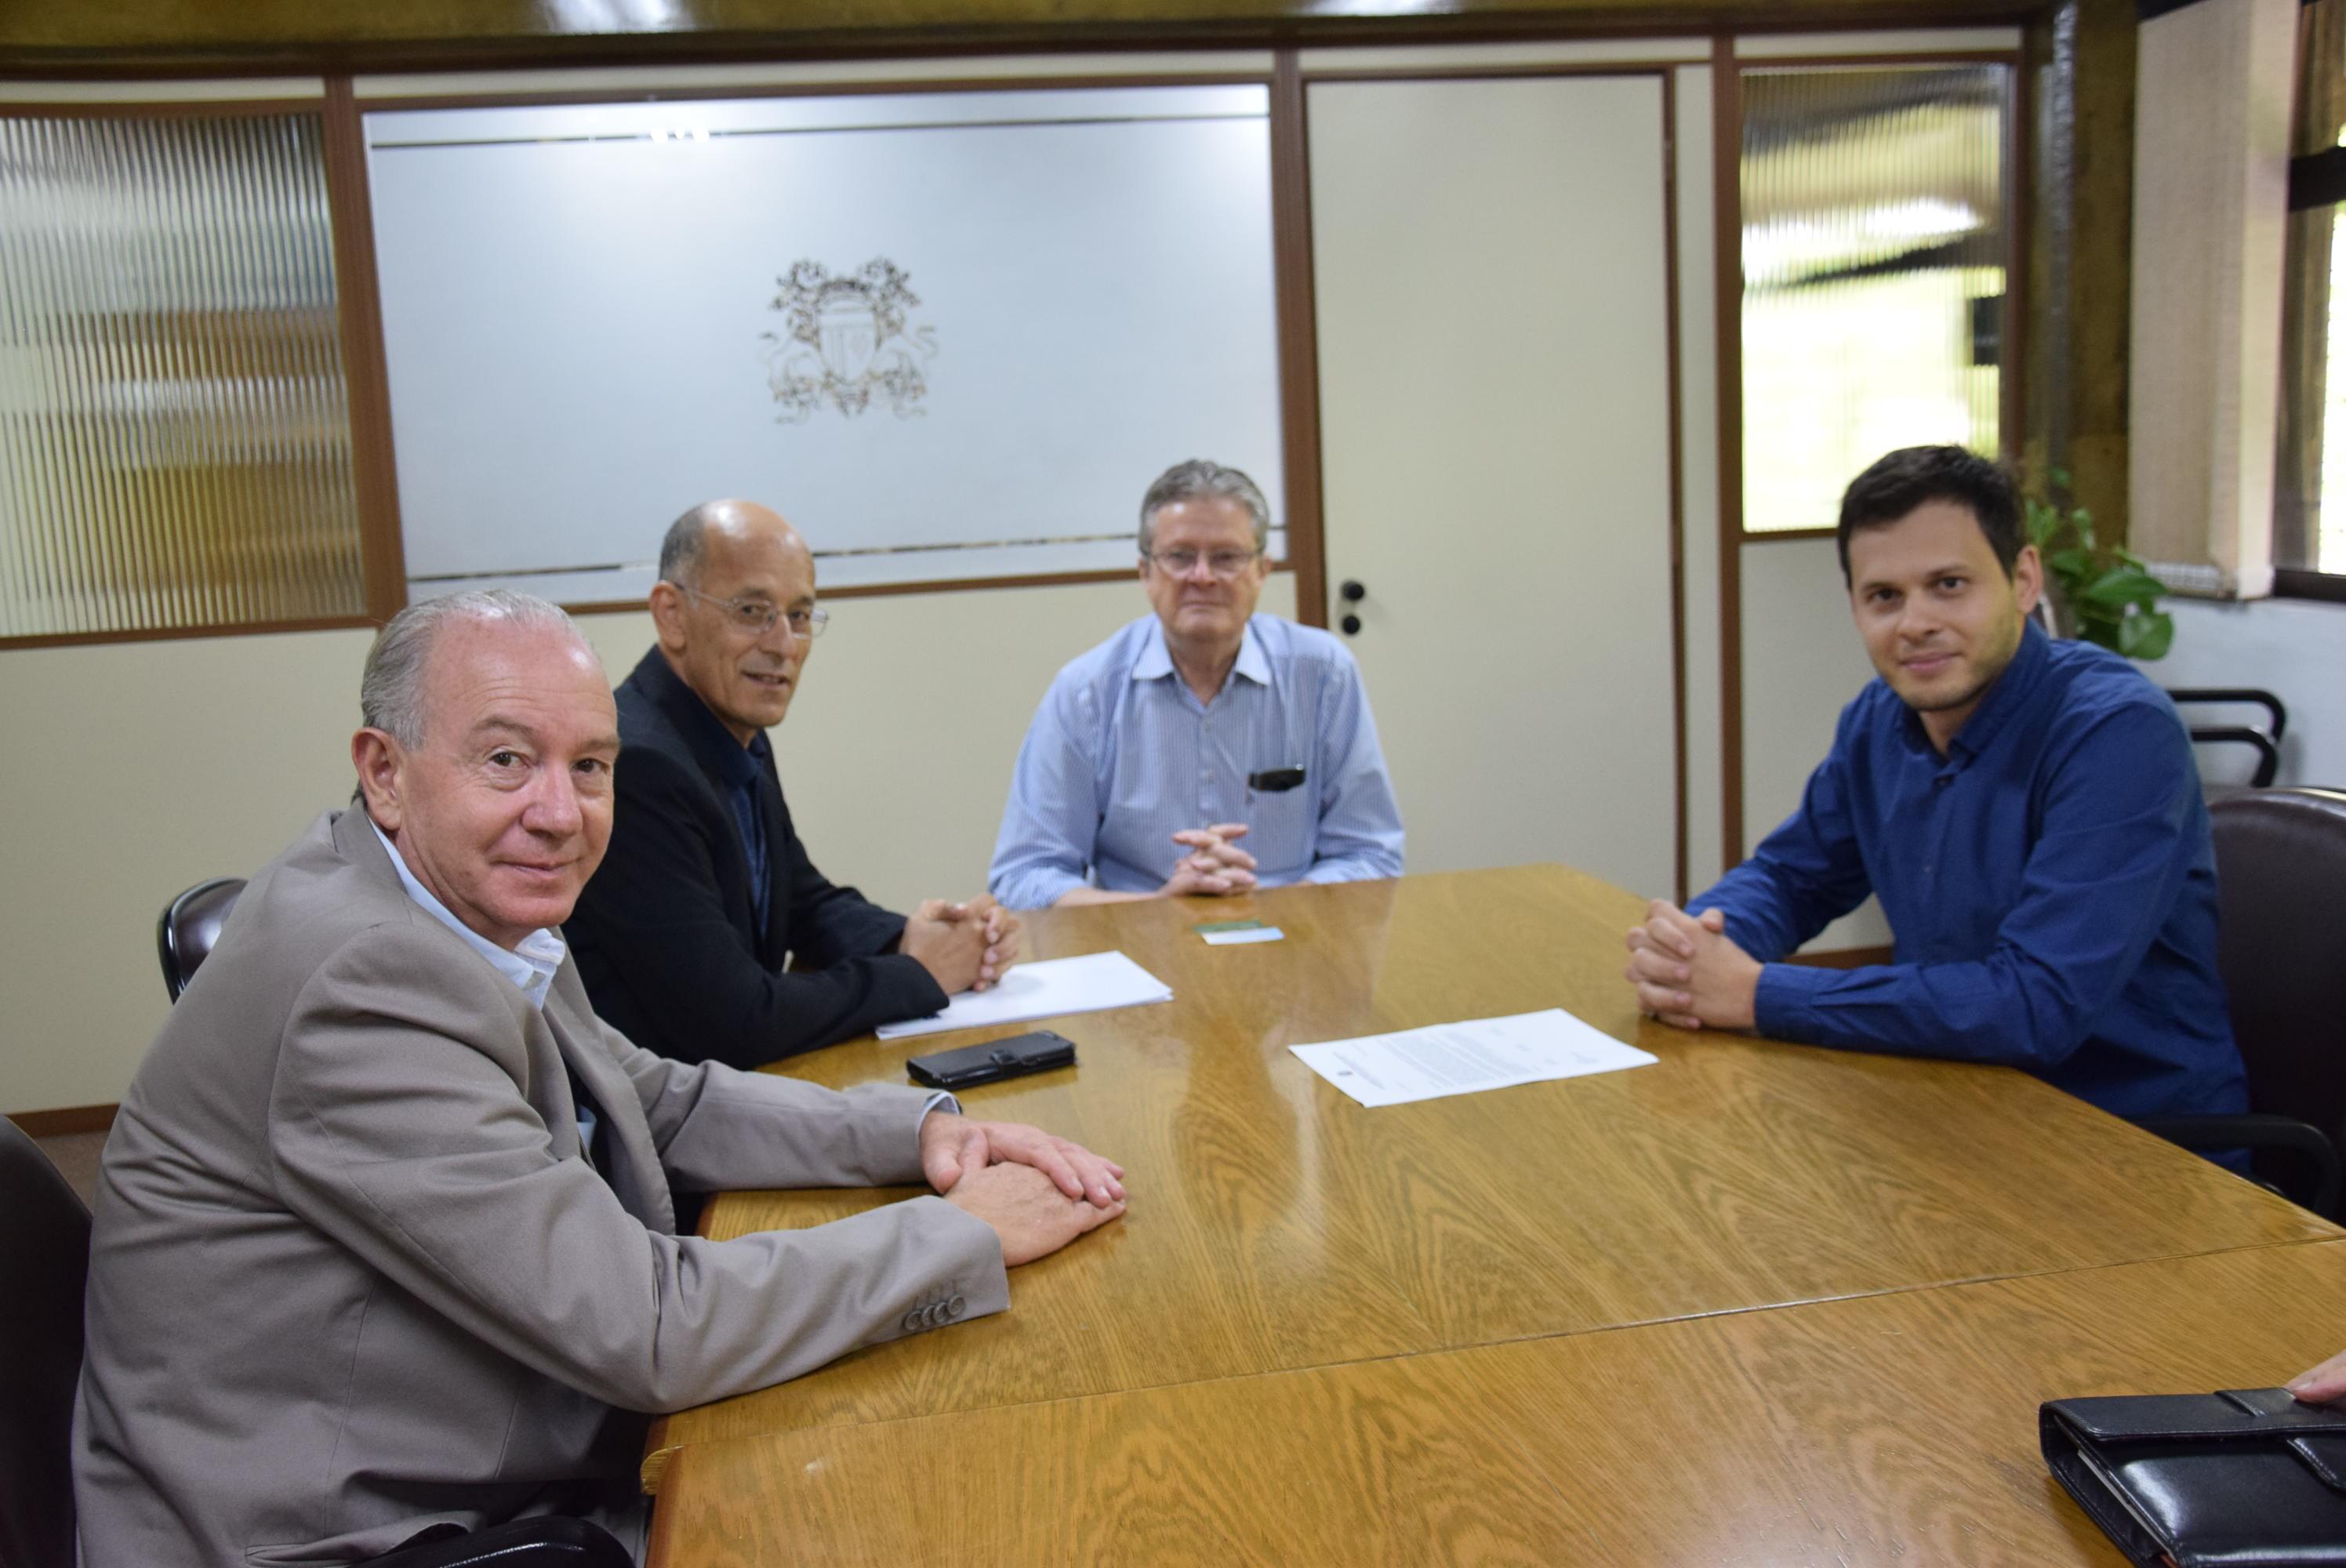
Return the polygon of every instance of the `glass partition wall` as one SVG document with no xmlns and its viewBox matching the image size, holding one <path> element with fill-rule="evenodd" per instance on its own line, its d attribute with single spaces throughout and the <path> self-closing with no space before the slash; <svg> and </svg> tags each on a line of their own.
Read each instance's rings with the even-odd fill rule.
<svg viewBox="0 0 2346 1568">
<path fill-rule="evenodd" d="M 2005 282 L 2010 242 L 2004 174 L 2014 70 L 1992 64 L 1747 66 L 1742 75 L 1741 213 L 1744 528 L 1754 535 L 1831 527 L 1846 482 L 1883 451 L 1908 444 L 1953 442 L 1993 456 L 1999 452 Z"/>
<path fill-rule="evenodd" d="M 304 622 L 363 614 L 365 600 L 320 116 L 314 113 L 129 114 L 0 115 L 0 638 L 127 634 Z"/>
</svg>

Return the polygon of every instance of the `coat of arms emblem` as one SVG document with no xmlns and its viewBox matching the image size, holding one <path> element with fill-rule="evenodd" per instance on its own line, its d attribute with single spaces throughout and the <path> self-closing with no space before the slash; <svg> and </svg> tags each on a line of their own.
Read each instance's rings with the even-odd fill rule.
<svg viewBox="0 0 2346 1568">
<path fill-rule="evenodd" d="M 827 402 L 846 417 L 859 416 L 879 397 L 901 417 L 915 416 L 927 388 L 921 363 L 936 352 L 933 327 L 908 327 L 908 312 L 922 302 L 909 287 L 909 274 L 884 258 L 874 258 L 852 274 L 833 277 L 819 263 L 802 259 L 780 278 L 770 308 L 784 317 L 783 331 L 760 334 L 780 423 L 803 423 Z"/>
</svg>

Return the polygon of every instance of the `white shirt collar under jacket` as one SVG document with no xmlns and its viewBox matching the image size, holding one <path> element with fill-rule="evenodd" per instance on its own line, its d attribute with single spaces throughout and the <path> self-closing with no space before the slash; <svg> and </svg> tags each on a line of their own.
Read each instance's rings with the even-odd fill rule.
<svg viewBox="0 0 2346 1568">
<path fill-rule="evenodd" d="M 369 817 L 369 824 L 382 845 L 406 891 L 416 903 L 434 915 L 525 993 L 532 1004 L 542 1009 L 550 986 L 566 954 L 566 947 L 557 932 L 544 927 L 532 932 L 511 952 L 490 942 L 467 927 L 413 875 L 402 854 Z"/>
</svg>

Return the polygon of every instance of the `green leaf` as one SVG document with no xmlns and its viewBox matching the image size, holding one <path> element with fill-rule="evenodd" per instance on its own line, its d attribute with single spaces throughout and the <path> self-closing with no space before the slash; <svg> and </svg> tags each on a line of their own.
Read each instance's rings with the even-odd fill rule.
<svg viewBox="0 0 2346 1568">
<path fill-rule="evenodd" d="M 2074 584 L 2081 582 L 2090 575 L 2094 565 L 2092 554 L 2082 547 L 2072 547 L 2052 553 L 2045 557 L 2045 565 L 2066 583 Z"/>
<path fill-rule="evenodd" d="M 2100 606 L 2116 606 L 2130 604 L 2140 604 L 2147 607 L 2164 593 L 2164 585 L 2157 579 L 2140 570 L 2130 568 L 2119 568 L 2112 571 L 2086 586 L 2080 596 L 2086 601 Z"/>
<path fill-rule="evenodd" d="M 2153 610 L 2144 610 L 2123 620 L 2118 625 L 2116 651 L 2128 657 L 2147 661 L 2161 658 L 2170 650 L 2175 626 L 2169 614 Z"/>
</svg>

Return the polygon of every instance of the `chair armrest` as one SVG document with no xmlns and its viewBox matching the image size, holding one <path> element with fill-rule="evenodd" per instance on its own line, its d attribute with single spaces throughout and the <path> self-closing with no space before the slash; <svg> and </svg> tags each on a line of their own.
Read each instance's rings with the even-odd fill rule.
<svg viewBox="0 0 2346 1568">
<path fill-rule="evenodd" d="M 2270 787 L 2277 776 L 2280 759 L 2279 748 L 2275 738 L 2250 726 L 2190 727 L 2189 735 L 2193 742 L 2239 743 L 2252 747 L 2259 757 L 2251 779 L 2251 788 L 2261 789 Z"/>
<path fill-rule="evenodd" d="M 2262 689 L 2225 687 L 2221 688 L 2168 688 L 2167 694 L 2175 703 L 2255 704 L 2263 707 L 2272 718 L 2270 738 L 2278 742 L 2285 734 L 2287 717 L 2285 707 L 2275 694 Z"/>
<path fill-rule="evenodd" d="M 2340 1155 L 2326 1135 L 2310 1125 L 2289 1117 L 2259 1114 L 2222 1115 L 2152 1116 L 2132 1119 L 2135 1125 L 2186 1148 L 2199 1150 L 2242 1148 L 2273 1150 L 2301 1159 L 2312 1176 L 2310 1196 L 2299 1201 L 2326 1217 L 2334 1213 L 2341 1187 Z"/>
</svg>

